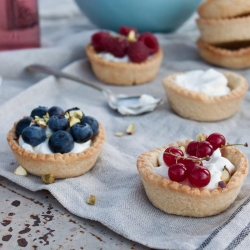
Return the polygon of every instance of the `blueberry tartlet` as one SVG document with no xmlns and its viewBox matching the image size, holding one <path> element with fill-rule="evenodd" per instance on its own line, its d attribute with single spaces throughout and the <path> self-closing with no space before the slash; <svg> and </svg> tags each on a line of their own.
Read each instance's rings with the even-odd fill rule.
<svg viewBox="0 0 250 250">
<path fill-rule="evenodd" d="M 224 136 L 218 133 L 214 133 L 208 136 L 204 134 L 197 135 L 197 140 L 190 139 L 173 143 L 165 147 L 159 148 L 142 154 L 137 161 L 137 167 L 140 175 L 147 195 L 152 204 L 166 213 L 184 216 L 199 217 L 204 217 L 218 214 L 226 210 L 234 201 L 238 195 L 245 179 L 248 173 L 248 161 L 245 155 L 239 150 L 232 145 L 227 143 Z M 244 146 L 249 146 L 245 143 Z"/>
<path fill-rule="evenodd" d="M 105 83 L 117 85 L 133 85 L 145 83 L 153 80 L 157 73 L 161 63 L 163 55 L 163 53 L 158 43 L 157 39 L 153 34 L 148 32 L 140 34 L 137 33 L 136 29 L 123 26 L 120 29 L 118 34 L 110 33 L 105 31 L 101 31 L 94 34 L 91 39 L 91 43 L 86 48 L 86 52 L 91 64 L 91 66 L 97 78 Z"/>
<path fill-rule="evenodd" d="M 7 136 L 7 140 L 18 163 L 30 173 L 39 176 L 51 174 L 56 178 L 66 178 L 75 177 L 83 174 L 93 167 L 97 159 L 105 140 L 105 131 L 101 123 L 97 121 L 94 117 L 87 116 L 78 108 L 72 108 L 65 111 L 56 105 L 50 108 L 39 106 L 31 111 L 30 116 L 24 118 L 15 123 L 13 128 L 9 132 Z"/>
</svg>

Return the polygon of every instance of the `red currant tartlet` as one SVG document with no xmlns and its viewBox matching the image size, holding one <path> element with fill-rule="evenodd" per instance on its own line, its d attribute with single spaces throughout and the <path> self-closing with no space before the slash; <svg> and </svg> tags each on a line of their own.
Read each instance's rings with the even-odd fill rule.
<svg viewBox="0 0 250 250">
<path fill-rule="evenodd" d="M 163 53 L 159 45 L 156 37 L 152 33 L 148 32 L 138 34 L 135 28 L 131 28 L 123 26 L 119 29 L 119 33 L 114 33 L 103 31 L 98 32 L 92 35 L 90 44 L 86 46 L 86 52 L 94 73 L 99 80 L 108 84 L 119 85 L 133 85 L 145 83 L 151 81 L 156 75 L 160 66 L 163 57 Z"/>
<path fill-rule="evenodd" d="M 21 168 L 34 175 L 41 176 L 51 176 L 54 178 L 66 178 L 75 177 L 83 174 L 90 170 L 94 165 L 98 157 L 105 140 L 105 131 L 101 123 L 97 121 L 94 117 L 87 116 L 78 108 L 72 108 L 65 111 L 56 105 L 50 108 L 39 106 L 31 111 L 30 115 L 23 118 L 16 122 L 13 127 L 9 132 L 7 136 L 7 140 L 14 155 Z"/>
<path fill-rule="evenodd" d="M 147 195 L 152 204 L 156 207 L 167 213 L 184 216 L 199 217 L 203 217 L 215 215 L 224 211 L 233 203 L 240 191 L 244 181 L 248 173 L 248 161 L 245 155 L 235 147 L 226 143 L 224 136 L 218 133 L 214 133 L 208 136 L 204 134 L 199 135 L 196 141 L 190 139 L 173 143 L 165 147 L 160 148 L 141 154 L 137 161 L 137 167 L 140 175 Z"/>
</svg>

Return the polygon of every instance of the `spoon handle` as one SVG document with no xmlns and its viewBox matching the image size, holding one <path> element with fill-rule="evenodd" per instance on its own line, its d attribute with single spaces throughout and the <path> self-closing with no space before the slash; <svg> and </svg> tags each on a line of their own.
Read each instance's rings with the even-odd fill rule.
<svg viewBox="0 0 250 250">
<path fill-rule="evenodd" d="M 109 94 L 110 92 L 109 90 L 99 86 L 98 85 L 83 79 L 69 74 L 53 68 L 43 65 L 38 64 L 34 64 L 29 66 L 26 69 L 32 72 L 37 72 L 49 74 L 53 75 L 57 77 L 65 78 L 71 80 L 82 83 L 89 86 L 94 88 L 100 91 L 106 93 L 104 94 Z"/>
</svg>

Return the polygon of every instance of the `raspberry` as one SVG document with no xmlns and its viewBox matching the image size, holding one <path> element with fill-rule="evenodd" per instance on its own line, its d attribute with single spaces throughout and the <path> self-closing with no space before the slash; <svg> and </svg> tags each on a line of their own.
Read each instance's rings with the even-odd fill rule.
<svg viewBox="0 0 250 250">
<path fill-rule="evenodd" d="M 121 35 L 128 36 L 129 32 L 132 30 L 134 30 L 136 34 L 137 32 L 136 28 L 126 27 L 128 26 L 121 26 L 119 30 L 119 32 Z"/>
<path fill-rule="evenodd" d="M 112 54 L 116 57 L 124 57 L 126 54 L 129 42 L 128 41 L 128 40 L 122 37 L 114 37 L 110 36 L 106 41 L 105 48 L 106 46 L 106 51 L 107 51 Z"/>
<path fill-rule="evenodd" d="M 106 32 L 100 31 L 102 32 L 98 32 L 92 35 L 91 42 L 91 43 L 94 47 L 97 52 L 101 52 L 106 50 L 106 41 L 110 36 L 108 32 Z"/>
<path fill-rule="evenodd" d="M 148 49 L 142 41 L 136 41 L 138 42 L 133 42 L 129 45 L 127 53 L 129 57 L 132 62 L 138 63 L 142 62 L 146 60 L 149 54 L 149 50 Z"/>
<path fill-rule="evenodd" d="M 149 32 L 144 32 L 146 33 L 142 33 L 139 37 L 138 40 L 143 42 L 148 49 L 149 50 L 149 54 L 151 55 L 157 52 L 159 48 L 158 42 L 155 36 L 153 36 L 153 34 Z"/>
</svg>

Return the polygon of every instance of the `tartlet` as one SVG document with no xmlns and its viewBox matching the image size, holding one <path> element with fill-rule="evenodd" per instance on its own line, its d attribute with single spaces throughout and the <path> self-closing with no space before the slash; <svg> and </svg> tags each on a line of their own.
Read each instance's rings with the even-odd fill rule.
<svg viewBox="0 0 250 250">
<path fill-rule="evenodd" d="M 198 18 L 196 21 L 201 34 L 201 40 L 204 42 L 211 44 L 221 44 L 231 42 L 229 43 L 240 41 L 250 41 L 250 35 L 249 31 L 250 21 L 250 16 L 246 16 L 248 17 L 228 18 L 214 19 L 210 19 Z"/>
<path fill-rule="evenodd" d="M 174 81 L 177 75 L 182 73 L 173 74 L 163 79 L 163 85 L 165 89 L 168 101 L 173 110 L 179 115 L 185 118 L 200 121 L 204 121 L 208 122 L 217 121 L 229 118 L 236 113 L 246 92 L 248 88 L 247 80 L 243 77 L 235 73 L 229 72 L 222 72 L 228 80 L 228 85 L 231 90 L 229 94 L 221 96 L 209 96 L 199 92 L 191 91 L 180 86 Z"/>
<path fill-rule="evenodd" d="M 200 39 L 197 42 L 197 44 L 201 57 L 205 60 L 214 65 L 220 66 L 233 69 L 242 69 L 250 67 L 250 44 L 249 42 L 245 43 L 239 42 L 237 43 L 217 45 L 218 46 L 211 45 L 207 43 Z"/>
<path fill-rule="evenodd" d="M 199 217 L 204 217 L 218 214 L 226 210 L 234 201 L 239 193 L 248 172 L 248 161 L 245 155 L 235 147 L 227 147 L 221 150 L 223 156 L 232 162 L 237 169 L 230 179 L 226 186 L 226 188 L 206 189 L 195 188 L 172 181 L 157 174 L 153 170 L 154 167 L 158 167 L 158 155 L 169 146 L 167 146 L 146 152 L 139 156 L 137 162 L 137 166 L 144 188 L 149 199 L 154 206 L 167 213 L 184 216 Z M 186 147 L 191 140 L 181 141 L 168 145 L 171 146 L 182 146 Z"/>
<path fill-rule="evenodd" d="M 98 157 L 105 140 L 106 133 L 101 123 L 99 121 L 99 131 L 92 139 L 92 145 L 88 149 L 81 153 L 67 153 L 63 154 L 59 153 L 51 154 L 39 154 L 35 153 L 25 150 L 19 145 L 17 136 L 15 130 L 17 122 L 16 121 L 13 128 L 9 131 L 7 136 L 7 140 L 12 151 L 18 163 L 30 173 L 37 176 L 40 176 L 48 174 L 53 174 L 55 178 L 69 178 L 79 176 L 85 173 L 91 169 L 94 165 Z"/>
<path fill-rule="evenodd" d="M 118 62 L 106 61 L 99 57 L 96 52 L 92 45 L 86 45 L 86 51 L 87 55 L 90 61 L 91 66 L 96 76 L 99 80 L 108 84 L 117 85 L 136 85 L 148 82 L 152 80 L 156 75 L 160 66 L 163 57 L 163 53 L 160 47 L 157 52 L 145 61 L 141 63 L 123 62 Z"/>
<path fill-rule="evenodd" d="M 227 18 L 232 17 L 245 16 L 250 14 L 250 1 L 248 0 L 207 0 L 201 4 L 198 9 L 198 12 L 201 17 L 210 19 L 210 18 L 214 19 L 215 18 Z"/>
</svg>

